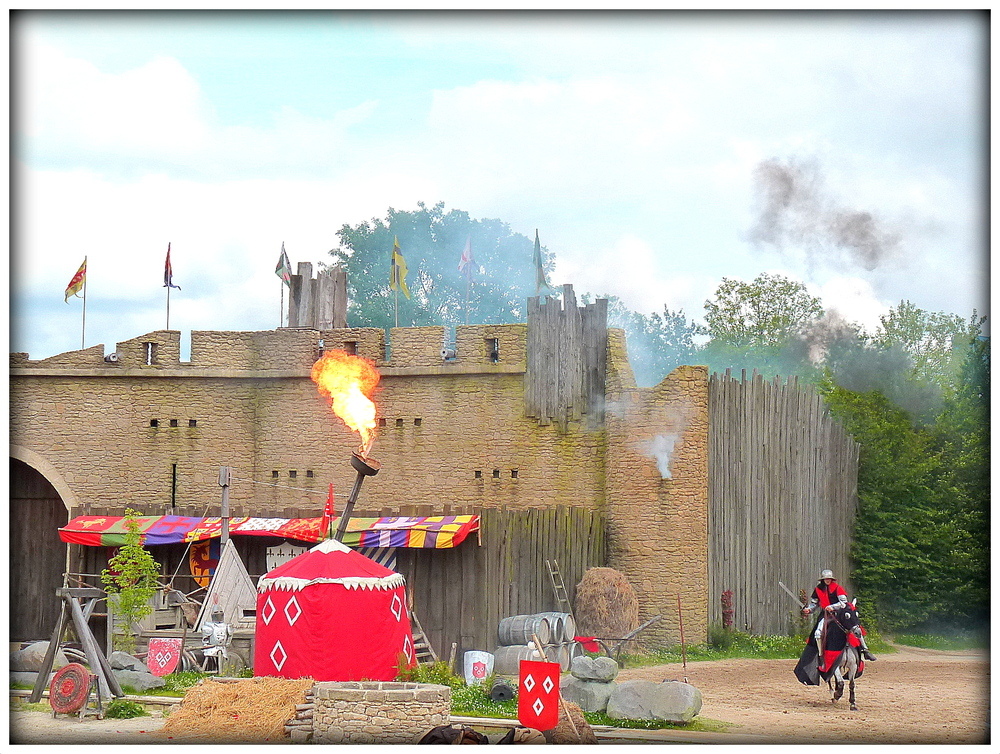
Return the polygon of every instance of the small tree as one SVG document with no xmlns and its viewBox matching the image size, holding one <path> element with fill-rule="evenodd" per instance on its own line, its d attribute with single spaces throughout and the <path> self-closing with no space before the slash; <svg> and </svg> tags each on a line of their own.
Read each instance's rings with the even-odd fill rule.
<svg viewBox="0 0 1000 754">
<path fill-rule="evenodd" d="M 150 601 L 157 591 L 160 566 L 143 546 L 137 518 L 142 514 L 128 507 L 125 512 L 125 543 L 109 561 L 109 568 L 102 571 L 101 578 L 107 592 L 112 614 L 120 617 L 120 621 L 114 632 L 112 641 L 114 648 L 131 653 L 135 650 L 136 638 L 132 626 L 150 614 L 153 609 Z"/>
</svg>

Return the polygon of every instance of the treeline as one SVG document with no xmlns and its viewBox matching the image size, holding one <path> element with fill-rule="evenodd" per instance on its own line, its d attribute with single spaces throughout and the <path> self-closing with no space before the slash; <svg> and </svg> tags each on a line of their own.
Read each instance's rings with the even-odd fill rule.
<svg viewBox="0 0 1000 754">
<path fill-rule="evenodd" d="M 983 624 L 989 611 L 989 339 L 982 334 L 985 318 L 924 311 L 904 300 L 890 310 L 873 333 L 828 311 L 800 282 L 764 273 L 749 283 L 725 277 L 704 307 L 703 323 L 696 323 L 680 311 L 637 313 L 609 295 L 609 324 L 625 329 L 630 359 L 639 385 L 653 385 L 682 364 L 707 364 L 713 371 L 755 369 L 766 377 L 796 375 L 818 387 L 833 412 L 860 444 L 859 509 L 854 535 L 853 580 L 867 619 L 885 630 L 939 630 Z M 387 216 L 338 230 L 340 245 L 330 254 L 349 271 L 348 326 L 417 325 L 525 322 L 527 297 L 537 295 L 540 275 L 552 270 L 552 254 L 498 220 L 478 220 L 440 204 L 411 211 L 388 210 Z M 389 255 L 396 239 L 406 260 L 409 297 L 389 288 Z M 473 261 L 459 270 L 460 254 L 468 246 Z"/>
</svg>

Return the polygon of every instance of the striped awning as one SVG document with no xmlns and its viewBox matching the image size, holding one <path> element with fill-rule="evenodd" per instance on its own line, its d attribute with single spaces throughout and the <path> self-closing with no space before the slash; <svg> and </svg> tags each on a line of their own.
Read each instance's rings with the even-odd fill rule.
<svg viewBox="0 0 1000 754">
<path fill-rule="evenodd" d="M 456 515 L 449 516 L 412 517 L 394 516 L 367 518 L 350 518 L 343 543 L 355 547 L 406 547 L 442 549 L 456 547 L 471 533 L 479 530 L 479 515 Z M 222 518 L 163 515 L 136 517 L 144 545 L 154 545 L 192 542 L 221 537 Z M 304 542 L 318 542 L 326 538 L 322 528 L 322 518 L 291 518 L 233 517 L 229 522 L 230 535 L 250 535 L 276 537 Z M 58 531 L 63 542 L 93 546 L 122 546 L 125 542 L 125 516 L 77 516 Z M 335 518 L 331 529 L 336 532 L 340 520 Z"/>
</svg>

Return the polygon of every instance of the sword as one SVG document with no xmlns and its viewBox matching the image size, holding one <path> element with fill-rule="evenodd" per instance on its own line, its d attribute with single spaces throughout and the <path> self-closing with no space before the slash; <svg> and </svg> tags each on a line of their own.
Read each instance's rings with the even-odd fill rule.
<svg viewBox="0 0 1000 754">
<path fill-rule="evenodd" d="M 778 586 L 787 593 L 795 602 L 797 606 L 801 609 L 805 606 L 805 602 L 804 604 L 799 597 L 796 597 L 790 589 L 780 581 L 778 581 Z"/>
</svg>

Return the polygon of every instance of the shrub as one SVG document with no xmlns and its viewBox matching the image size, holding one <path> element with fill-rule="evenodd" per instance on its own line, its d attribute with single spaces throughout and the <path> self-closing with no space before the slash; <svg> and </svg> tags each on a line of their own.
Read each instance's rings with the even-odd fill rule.
<svg viewBox="0 0 1000 754">
<path fill-rule="evenodd" d="M 122 698 L 114 698 L 108 705 L 105 712 L 106 718 L 122 719 L 126 719 L 148 715 L 147 711 L 140 703 Z"/>
</svg>

